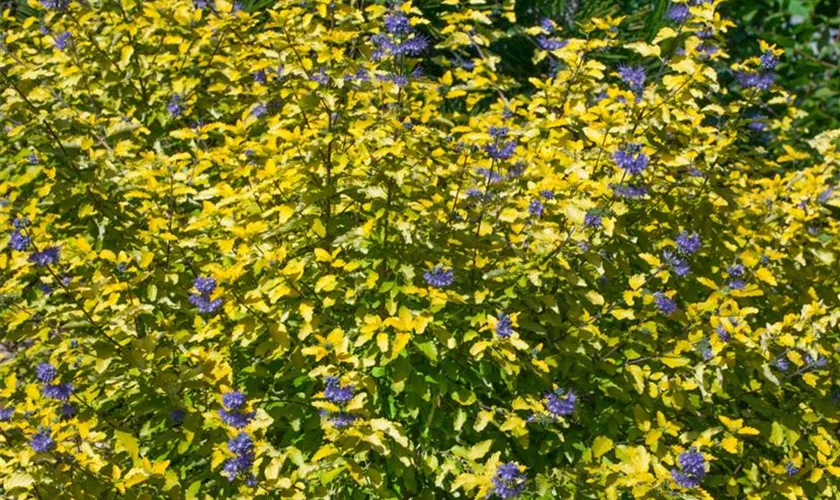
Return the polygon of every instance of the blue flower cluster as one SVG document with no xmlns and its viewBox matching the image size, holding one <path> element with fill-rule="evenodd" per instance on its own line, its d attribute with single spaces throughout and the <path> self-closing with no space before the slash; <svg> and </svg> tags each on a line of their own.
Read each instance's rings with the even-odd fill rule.
<svg viewBox="0 0 840 500">
<path fill-rule="evenodd" d="M 241 432 L 229 440 L 227 444 L 228 450 L 236 455 L 236 456 L 227 460 L 224 464 L 222 474 L 226 475 L 229 481 L 235 480 L 238 476 L 248 474 L 254 461 L 253 442 L 252 438 L 246 432 Z M 253 476 L 252 474 L 249 478 L 249 484 Z"/>
<path fill-rule="evenodd" d="M 338 377 L 331 376 L 326 378 L 324 393 L 325 398 L 331 403 L 344 407 L 354 396 L 354 385 L 346 385 L 342 386 Z M 342 409 L 337 412 L 331 412 L 324 410 L 320 411 L 321 416 L 326 418 L 335 428 L 342 428 L 350 425 L 359 417 Z"/>
<path fill-rule="evenodd" d="M 525 472 L 521 471 L 519 465 L 513 462 L 509 462 L 498 466 L 497 470 L 493 478 L 494 492 L 499 498 L 505 499 L 518 497 L 523 493 L 526 486 L 527 476 Z"/>
<path fill-rule="evenodd" d="M 41 363 L 35 367 L 36 376 L 39 381 L 43 383 L 42 392 L 45 396 L 51 399 L 55 399 L 61 401 L 67 401 L 75 390 L 73 385 L 69 383 L 52 383 L 57 375 L 57 371 L 55 367 L 48 363 Z"/>
<path fill-rule="evenodd" d="M 618 68 L 619 77 L 635 92 L 641 92 L 644 88 L 646 77 L 646 72 L 643 66 L 634 66 L 620 65 Z"/>
<path fill-rule="evenodd" d="M 436 288 L 444 288 L 450 286 L 454 281 L 454 272 L 452 268 L 446 268 L 441 265 L 437 265 L 429 271 L 424 273 L 424 279 L 429 286 Z"/>
<path fill-rule="evenodd" d="M 678 308 L 677 303 L 662 292 L 657 292 L 654 296 L 656 305 L 662 313 L 668 316 L 674 313 Z"/>
<path fill-rule="evenodd" d="M 678 456 L 678 460 L 681 470 L 674 468 L 671 471 L 671 477 L 679 486 L 690 489 L 699 486 L 706 473 L 706 467 L 704 455 L 693 447 Z"/>
<path fill-rule="evenodd" d="M 41 453 L 50 452 L 55 446 L 55 442 L 52 437 L 50 428 L 45 428 L 40 430 L 30 439 L 30 445 L 34 451 Z"/>
<path fill-rule="evenodd" d="M 677 236 L 676 241 L 678 252 L 684 255 L 691 255 L 695 253 L 700 249 L 702 245 L 700 237 L 697 233 L 690 233 L 683 231 Z"/>
<path fill-rule="evenodd" d="M 166 107 L 167 110 L 172 117 L 177 117 L 181 115 L 185 109 L 185 104 L 182 97 L 178 94 L 174 94 L 171 98 Z"/>
<path fill-rule="evenodd" d="M 58 246 L 53 246 L 42 249 L 44 250 L 34 252 L 29 256 L 28 261 L 39 266 L 44 267 L 58 263 L 60 250 Z"/>
<path fill-rule="evenodd" d="M 506 339 L 510 337 L 513 332 L 511 316 L 504 312 L 500 312 L 498 315 L 496 324 L 494 329 L 496 334 L 501 338 Z"/>
<path fill-rule="evenodd" d="M 690 16 L 690 12 L 688 4 L 674 4 L 668 9 L 667 16 L 670 21 L 681 24 L 686 22 Z"/>
<path fill-rule="evenodd" d="M 373 61 L 382 60 L 386 55 L 395 57 L 402 56 L 416 57 L 423 53 L 428 47 L 429 41 L 424 35 L 420 34 L 412 27 L 409 19 L 401 11 L 386 16 L 384 24 L 387 33 L 380 33 L 371 37 L 371 41 L 376 47 L 372 54 Z"/>
<path fill-rule="evenodd" d="M 241 431 L 227 442 L 228 450 L 236 456 L 228 459 L 223 466 L 222 474 L 227 476 L 228 480 L 232 481 L 241 475 L 248 474 L 254 461 L 253 440 L 246 432 Z M 255 414 L 242 411 L 247 401 L 245 395 L 239 391 L 230 391 L 222 395 L 223 408 L 218 412 L 224 423 L 236 429 L 243 429 L 252 419 Z M 251 474 L 248 479 L 249 486 L 257 480 Z M 203 281 L 201 285 L 209 286 L 208 281 Z M 195 287 L 200 289 L 198 282 Z M 213 282 L 213 289 L 216 283 Z"/>
<path fill-rule="evenodd" d="M 219 409 L 218 413 L 220 417 L 225 424 L 237 429 L 241 429 L 247 426 L 254 417 L 254 412 L 247 412 L 243 411 L 246 401 L 245 395 L 238 391 L 233 391 L 224 394 L 222 398 L 225 408 Z"/>
<path fill-rule="evenodd" d="M 211 299 L 211 296 L 216 289 L 217 283 L 214 278 L 199 277 L 194 280 L 194 286 L 200 294 L 191 294 L 189 299 L 192 304 L 197 307 L 200 313 L 209 314 L 213 313 L 221 306 L 223 302 L 221 298 Z"/>
<path fill-rule="evenodd" d="M 555 416 L 567 416 L 573 413 L 576 407 L 577 395 L 573 390 L 566 391 L 562 389 L 557 389 L 557 390 L 547 393 L 545 397 L 546 401 L 546 407 L 551 414 Z"/>
<path fill-rule="evenodd" d="M 627 144 L 624 148 L 620 149 L 614 153 L 613 158 L 617 165 L 623 170 L 632 175 L 636 175 L 640 174 L 645 170 L 649 163 L 649 157 L 641 152 L 641 146 L 637 144 Z"/>
</svg>

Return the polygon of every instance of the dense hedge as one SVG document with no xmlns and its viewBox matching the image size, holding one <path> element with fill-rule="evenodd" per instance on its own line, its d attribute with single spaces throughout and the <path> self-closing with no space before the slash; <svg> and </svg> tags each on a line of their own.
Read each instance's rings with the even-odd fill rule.
<svg viewBox="0 0 840 500">
<path fill-rule="evenodd" d="M 410 3 L 387 6 L 356 0 L 284 0 L 253 15 L 224 0 L 44 1 L 22 18 L 6 10 L 0 57 L 0 148 L 2 361 L 0 368 L 0 484 L 4 498 L 486 498 L 832 498 L 840 494 L 838 279 L 838 130 L 804 133 L 794 125 L 805 116 L 774 78 L 782 51 L 765 41 L 750 59 L 730 60 L 723 38 L 732 25 L 714 1 L 671 6 L 670 23 L 649 42 L 623 40 L 621 18 L 592 18 L 573 36 L 550 19 L 515 30 L 530 37 L 532 64 L 550 69 L 527 84 L 496 69 L 514 63 L 494 54 L 518 23 L 513 0 L 485 9 L 480 2 L 443 1 L 430 22 Z"/>
</svg>

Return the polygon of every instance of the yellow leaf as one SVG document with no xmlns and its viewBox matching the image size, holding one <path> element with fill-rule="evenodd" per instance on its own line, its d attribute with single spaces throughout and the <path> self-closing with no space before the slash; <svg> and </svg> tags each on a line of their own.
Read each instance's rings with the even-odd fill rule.
<svg viewBox="0 0 840 500">
<path fill-rule="evenodd" d="M 389 339 L 387 334 L 385 333 L 379 333 L 377 336 L 377 344 L 382 352 L 386 352 L 388 349 L 389 343 Z"/>
<path fill-rule="evenodd" d="M 121 54 L 119 64 L 119 66 L 123 69 L 126 67 L 130 59 L 134 52 L 134 48 L 130 45 L 125 45 L 121 50 Z"/>
<path fill-rule="evenodd" d="M 133 467 L 126 475 L 123 484 L 125 488 L 130 488 L 135 485 L 144 482 L 149 476 L 146 471 L 139 467 Z"/>
<path fill-rule="evenodd" d="M 321 219 L 316 219 L 313 224 L 312 227 L 312 231 L 320 237 L 323 238 L 326 236 L 326 230 L 323 224 L 320 220 Z"/>
<path fill-rule="evenodd" d="M 311 459 L 311 463 L 316 463 L 320 460 L 327 457 L 334 455 L 338 453 L 336 447 L 330 444 L 328 444 L 323 446 L 315 453 Z"/>
<path fill-rule="evenodd" d="M 634 319 L 634 313 L 632 310 L 622 309 L 614 309 L 611 313 L 615 318 L 620 319 Z"/>
<path fill-rule="evenodd" d="M 740 441 L 736 438 L 731 436 L 726 438 L 721 442 L 721 446 L 730 453 L 735 454 L 739 453 L 739 447 Z"/>
<path fill-rule="evenodd" d="M 644 284 L 645 280 L 645 274 L 637 274 L 630 278 L 629 283 L 632 290 L 637 290 Z"/>
<path fill-rule="evenodd" d="M 669 27 L 663 27 L 658 33 L 651 43 L 658 44 L 662 41 L 677 36 L 677 32 L 673 29 Z"/>
<path fill-rule="evenodd" d="M 331 254 L 325 250 L 317 247 L 314 251 L 317 261 L 322 262 L 331 262 L 332 258 Z"/>
<path fill-rule="evenodd" d="M 690 364 L 691 360 L 687 358 L 677 357 L 663 357 L 659 360 L 667 366 L 673 368 L 681 367 Z"/>
<path fill-rule="evenodd" d="M 626 47 L 630 49 L 635 51 L 645 57 L 652 56 L 659 57 L 661 53 L 660 47 L 655 45 L 651 45 L 644 42 L 636 42 L 634 43 L 626 44 Z"/>
<path fill-rule="evenodd" d="M 599 458 L 606 453 L 610 451 L 613 447 L 613 442 L 610 438 L 603 436 L 599 436 L 595 438 L 592 447 L 592 451 L 595 457 L 595 458 Z"/>
<path fill-rule="evenodd" d="M 329 292 L 333 291 L 336 287 L 336 275 L 328 275 L 320 278 L 317 282 L 315 288 L 316 293 L 323 291 Z"/>
<path fill-rule="evenodd" d="M 123 451 L 127 451 L 134 460 L 137 460 L 139 456 L 139 445 L 136 439 L 130 434 L 119 431 L 115 431 L 114 437 L 115 435 L 116 444 L 115 448 L 117 452 Z"/>
<path fill-rule="evenodd" d="M 713 289 L 711 290 L 716 290 L 718 289 L 717 284 L 713 281 L 707 278 L 703 277 L 696 277 L 697 281 L 707 287 Z"/>
<path fill-rule="evenodd" d="M 392 359 L 396 358 L 404 349 L 410 339 L 411 334 L 402 332 L 404 333 L 398 333 L 393 343 L 391 358 Z"/>
<path fill-rule="evenodd" d="M 748 426 L 742 428 L 738 430 L 738 434 L 745 435 L 757 435 L 761 432 L 757 429 Z"/>
<path fill-rule="evenodd" d="M 24 488 L 28 489 L 34 483 L 34 479 L 28 474 L 24 472 L 18 472 L 6 478 L 3 484 L 4 489 L 8 492 L 16 488 Z"/>
<path fill-rule="evenodd" d="M 725 425 L 730 432 L 735 432 L 743 426 L 743 419 L 734 420 L 724 416 L 719 416 L 719 420 Z"/>
<path fill-rule="evenodd" d="M 589 301 L 596 305 L 603 305 L 605 302 L 604 298 L 598 293 L 594 291 L 590 291 L 586 293 L 586 297 L 590 300 Z"/>
<path fill-rule="evenodd" d="M 140 267 L 144 269 L 148 267 L 150 265 L 154 258 L 154 254 L 151 252 L 144 252 L 141 257 L 140 263 Z"/>
<path fill-rule="evenodd" d="M 755 276 L 759 279 L 767 283 L 772 286 L 776 286 L 777 282 L 771 272 L 766 268 L 762 267 L 755 271 Z"/>
</svg>

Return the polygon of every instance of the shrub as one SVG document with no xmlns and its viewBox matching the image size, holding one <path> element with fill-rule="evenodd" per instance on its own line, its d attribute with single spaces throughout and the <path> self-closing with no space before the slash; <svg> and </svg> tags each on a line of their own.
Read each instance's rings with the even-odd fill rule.
<svg viewBox="0 0 840 500">
<path fill-rule="evenodd" d="M 256 15 L 226 1 L 43 1 L 32 18 L 3 17 L 0 192 L 6 248 L 0 256 L 4 358 L 0 368 L 0 468 L 4 498 L 141 498 L 289 497 L 294 498 L 630 498 L 830 498 L 838 495 L 838 365 L 837 194 L 837 130 L 802 141 L 791 125 L 801 114 L 772 76 L 781 51 L 766 42 L 755 57 L 730 63 L 721 35 L 732 26 L 711 2 L 697 1 L 649 43 L 620 41 L 621 18 L 595 18 L 580 28 L 584 37 L 565 37 L 550 20 L 527 29 L 535 44 L 534 63 L 549 61 L 553 71 L 524 91 L 494 69 L 503 62 L 489 47 L 506 36 L 499 25 L 516 21 L 512 1 L 488 8 L 444 1 L 436 36 L 411 2 L 391 7 L 362 1 L 284 0 Z"/>
</svg>

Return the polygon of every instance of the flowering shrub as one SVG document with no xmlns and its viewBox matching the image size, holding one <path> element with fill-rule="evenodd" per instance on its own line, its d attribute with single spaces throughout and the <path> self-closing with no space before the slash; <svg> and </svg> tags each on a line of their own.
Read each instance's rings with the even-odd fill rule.
<svg viewBox="0 0 840 500">
<path fill-rule="evenodd" d="M 0 366 L 0 481 L 4 498 L 251 498 L 726 498 L 831 498 L 840 494 L 838 280 L 838 131 L 804 131 L 790 125 L 800 113 L 773 77 L 780 50 L 764 42 L 753 59 L 731 62 L 720 40 L 731 23 L 716 13 L 719 2 L 676 2 L 669 26 L 650 41 L 619 42 L 620 18 L 593 19 L 582 27 L 586 38 L 566 38 L 552 21 L 515 29 L 514 3 L 442 2 L 440 18 L 426 20 L 410 2 L 389 6 L 358 1 L 284 0 L 256 15 L 224 0 L 32 2 L 39 15 L 19 20 L 6 11 L 0 57 L 3 252 L 0 259 L 4 361 Z M 516 33 L 534 40 L 534 62 L 547 73 L 524 88 L 501 72 L 493 43 Z"/>
</svg>

